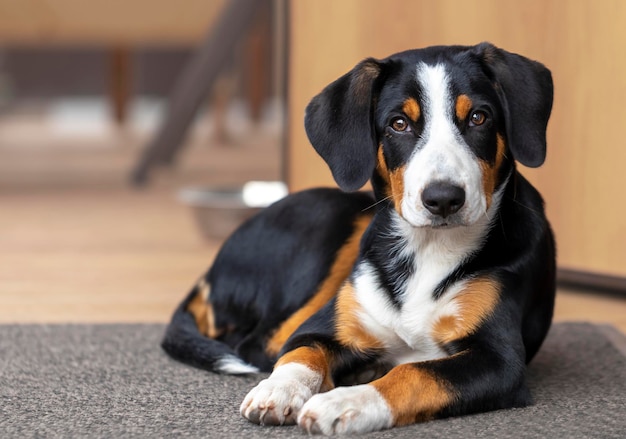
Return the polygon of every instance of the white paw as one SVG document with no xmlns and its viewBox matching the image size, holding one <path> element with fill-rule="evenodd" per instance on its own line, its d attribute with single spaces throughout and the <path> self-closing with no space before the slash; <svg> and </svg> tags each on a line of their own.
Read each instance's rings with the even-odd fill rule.
<svg viewBox="0 0 626 439">
<path fill-rule="evenodd" d="M 264 425 L 287 425 L 296 423 L 297 416 L 302 406 L 318 390 L 322 379 L 314 372 L 303 365 L 285 365 L 276 369 L 269 378 L 262 381 L 248 393 L 241 405 L 240 411 L 243 416 L 254 423 Z"/>
<path fill-rule="evenodd" d="M 304 429 L 310 434 L 322 434 L 326 435 L 354 433 L 362 433 L 384 429 L 391 427 L 393 422 L 392 416 L 389 407 L 375 388 L 369 385 L 361 385 L 350 387 L 340 387 L 325 393 L 313 396 L 302 408 L 297 420 L 299 426 Z"/>
</svg>

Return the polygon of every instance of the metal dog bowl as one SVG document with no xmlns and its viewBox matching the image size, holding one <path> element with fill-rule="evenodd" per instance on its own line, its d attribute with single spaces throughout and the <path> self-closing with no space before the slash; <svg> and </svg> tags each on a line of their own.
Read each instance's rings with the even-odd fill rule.
<svg viewBox="0 0 626 439">
<path fill-rule="evenodd" d="M 178 195 L 179 200 L 192 207 L 199 229 L 204 237 L 212 240 L 225 238 L 229 235 L 243 222 L 265 207 L 285 196 L 288 191 L 286 185 L 281 182 L 266 182 L 252 181 L 238 187 L 192 188 L 186 188 L 181 190 Z"/>
</svg>

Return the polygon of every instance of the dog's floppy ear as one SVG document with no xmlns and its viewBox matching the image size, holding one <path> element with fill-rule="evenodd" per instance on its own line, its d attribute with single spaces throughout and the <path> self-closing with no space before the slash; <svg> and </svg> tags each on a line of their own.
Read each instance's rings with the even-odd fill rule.
<svg viewBox="0 0 626 439">
<path fill-rule="evenodd" d="M 376 143 L 375 132 L 373 124 L 374 84 L 381 71 L 381 64 L 375 59 L 365 59 L 349 72 L 329 85 L 309 103 L 306 110 L 305 123 L 306 132 L 314 148 L 329 166 L 335 180 L 342 189 L 350 191 L 356 190 L 363 186 L 371 177 L 376 165 L 375 149 Z"/>
<path fill-rule="evenodd" d="M 553 96 L 553 84 L 550 71 L 541 64 L 521 56 L 507 52 L 488 43 L 480 43 L 475 49 L 495 81 L 503 105 L 506 112 L 506 127 L 509 146 L 516 160 L 529 167 L 538 167 L 544 163 L 546 155 L 546 129 L 552 106 Z"/>
</svg>

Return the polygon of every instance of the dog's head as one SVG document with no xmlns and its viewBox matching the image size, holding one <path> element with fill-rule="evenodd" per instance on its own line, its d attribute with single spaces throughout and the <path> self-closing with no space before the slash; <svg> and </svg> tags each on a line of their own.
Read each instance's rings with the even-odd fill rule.
<svg viewBox="0 0 626 439">
<path fill-rule="evenodd" d="M 367 59 L 324 89 L 307 107 L 305 126 L 311 143 L 329 166 L 336 181 L 343 190 L 357 190 L 370 179 L 379 198 L 389 197 L 398 213 L 414 227 L 440 227 L 472 224 L 487 212 L 499 189 L 514 169 L 514 160 L 533 168 L 544 163 L 546 152 L 546 128 L 552 105 L 553 88 L 550 71 L 541 64 L 484 43 L 472 47 L 441 46 L 399 53 L 383 60 Z"/>
</svg>

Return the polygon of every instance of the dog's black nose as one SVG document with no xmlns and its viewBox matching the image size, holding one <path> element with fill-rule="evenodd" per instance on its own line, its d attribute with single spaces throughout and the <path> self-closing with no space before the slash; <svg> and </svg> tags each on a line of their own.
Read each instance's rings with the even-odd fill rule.
<svg viewBox="0 0 626 439">
<path fill-rule="evenodd" d="M 423 190 L 421 198 L 423 204 L 432 214 L 440 216 L 444 218 L 459 211 L 465 202 L 465 192 L 463 188 L 446 182 L 436 182 L 429 185 Z"/>
</svg>

